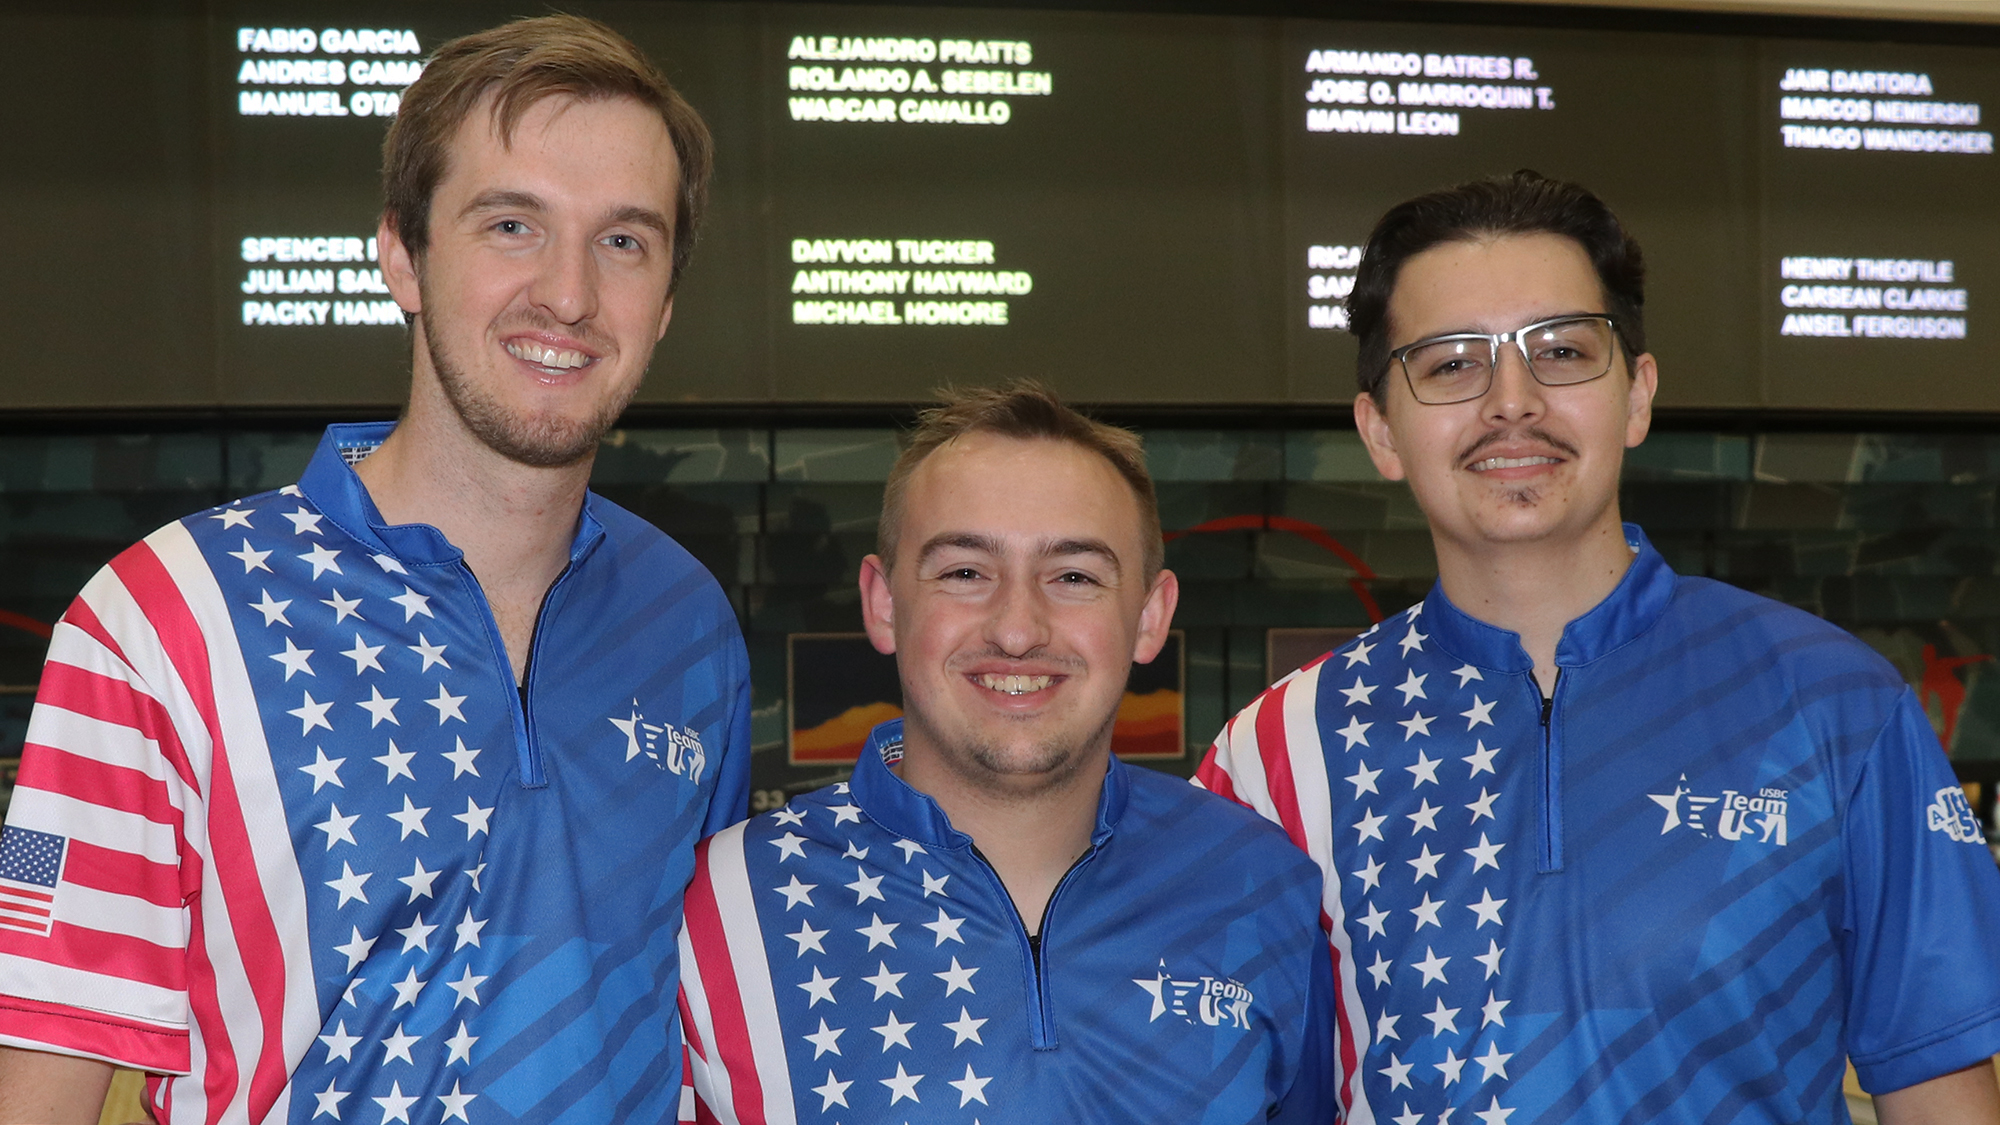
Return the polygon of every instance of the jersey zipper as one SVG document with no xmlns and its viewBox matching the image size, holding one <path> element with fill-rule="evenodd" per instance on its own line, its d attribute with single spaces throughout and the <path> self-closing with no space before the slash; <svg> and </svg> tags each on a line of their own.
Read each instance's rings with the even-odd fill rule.
<svg viewBox="0 0 2000 1125">
<path fill-rule="evenodd" d="M 478 593 L 497 673 L 504 679 L 504 696 L 512 701 L 512 721 L 517 753 L 517 761 L 522 787 L 532 789 L 544 787 L 548 784 L 538 744 L 531 733 L 529 700 L 532 695 L 536 669 L 539 663 L 535 658 L 537 646 L 547 612 L 555 594 L 574 569 L 573 561 L 568 563 L 544 592 L 529 643 L 523 683 L 513 684 L 508 654 L 489 601 L 471 568 L 461 560 L 460 565 L 474 590 Z"/>
<path fill-rule="evenodd" d="M 1539 765 L 1539 803 L 1540 813 L 1538 867 L 1540 873 L 1558 873 L 1563 867 L 1563 851 L 1561 807 L 1561 780 L 1562 760 L 1560 743 L 1553 720 L 1556 701 L 1563 685 L 1562 669 L 1558 669 L 1554 684 L 1549 696 L 1540 696 L 1539 689 L 1531 675 L 1530 686 L 1535 687 L 1540 703 L 1540 719 L 1542 743 Z"/>
<path fill-rule="evenodd" d="M 1099 849 L 1094 845 L 1076 860 L 1064 874 L 1045 905 L 1037 932 L 1041 942 L 1041 954 L 1039 958 L 1030 944 L 1024 921 L 996 870 L 975 845 L 971 850 L 989 876 L 1002 901 L 1006 902 L 1015 921 L 1016 936 L 1031 987 L 1028 1009 L 1031 1045 L 1034 1050 L 1052 1050 L 1059 1046 L 1053 1019 L 1051 992 L 1046 964 L 1049 948 L 1049 927 L 1055 904 L 1078 870 L 1094 856 Z"/>
</svg>

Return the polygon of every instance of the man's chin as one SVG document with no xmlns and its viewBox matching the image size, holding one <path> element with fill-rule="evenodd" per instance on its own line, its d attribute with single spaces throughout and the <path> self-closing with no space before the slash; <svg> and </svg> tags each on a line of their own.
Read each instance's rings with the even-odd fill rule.
<svg viewBox="0 0 2000 1125">
<path fill-rule="evenodd" d="M 627 394 L 594 405 L 571 399 L 570 405 L 592 412 L 581 415 L 548 409 L 518 409 L 462 371 L 439 341 L 425 337 L 436 374 L 446 399 L 469 433 L 489 449 L 514 462 L 535 468 L 566 468 L 588 460 L 595 452 L 600 439 L 616 423 L 637 387 L 635 382 Z"/>
<path fill-rule="evenodd" d="M 1064 787 L 1076 779 L 1086 764 L 1100 759 L 1099 746 L 1107 747 L 1115 713 L 1096 730 L 1077 730 L 1074 724 L 1063 724 L 1063 729 L 1028 729 L 1031 723 L 1006 724 L 1016 729 L 940 729 L 910 714 L 908 722 L 921 728 L 942 764 L 970 784 L 993 793 L 1023 798 Z M 1046 728 L 1051 724 L 1035 723 L 1031 726 Z"/>
<path fill-rule="evenodd" d="M 568 419 L 541 418 L 496 420 L 466 418 L 468 428 L 490 449 L 520 464 L 541 468 L 560 468 L 577 464 L 593 455 L 602 436 L 609 428 L 609 424 L 578 423 Z"/>
</svg>

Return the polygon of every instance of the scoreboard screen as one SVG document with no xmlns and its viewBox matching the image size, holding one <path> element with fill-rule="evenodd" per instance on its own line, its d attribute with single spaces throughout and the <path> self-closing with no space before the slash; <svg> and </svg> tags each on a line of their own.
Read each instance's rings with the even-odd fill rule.
<svg viewBox="0 0 2000 1125">
<path fill-rule="evenodd" d="M 1582 182 L 1606 198 L 1639 237 L 1650 265 L 1648 328 L 1667 406 L 1999 410 L 2000 168 L 1986 106 L 2000 106 L 2000 47 L 1687 32 L 999 9 L 633 2 L 577 4 L 636 40 L 708 118 L 719 144 L 712 209 L 641 402 L 737 403 L 906 402 L 941 384 L 1034 375 L 1093 403 L 1336 404 L 1351 397 L 1354 348 L 1342 303 L 1372 222 L 1398 200 L 1456 181 L 1525 168 Z M 0 15 L 20 46 L 11 83 L 92 79 L 29 126 L 7 224 L 24 263 L 3 281 L 24 364 L 67 376 L 5 379 L 0 406 L 332 406 L 399 402 L 407 376 L 408 338 L 374 264 L 381 138 L 406 86 L 439 42 L 510 18 L 502 3 L 343 3 L 216 2 L 183 19 Z"/>
</svg>

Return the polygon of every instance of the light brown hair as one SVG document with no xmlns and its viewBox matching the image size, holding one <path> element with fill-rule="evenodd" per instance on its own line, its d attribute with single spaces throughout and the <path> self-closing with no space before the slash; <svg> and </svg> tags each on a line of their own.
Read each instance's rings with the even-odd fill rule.
<svg viewBox="0 0 2000 1125">
<path fill-rule="evenodd" d="M 976 433 L 989 433 L 1020 440 L 1063 441 L 1103 457 L 1130 487 L 1139 510 L 1144 577 L 1149 583 L 1163 566 L 1164 550 L 1154 484 L 1147 469 L 1142 440 L 1132 431 L 1093 420 L 1061 402 L 1054 392 L 1036 380 L 1020 380 L 999 388 L 947 389 L 940 392 L 941 405 L 918 412 L 917 424 L 886 479 L 876 549 L 885 570 L 893 569 L 900 520 L 909 479 L 923 460 L 951 440 Z"/>
<path fill-rule="evenodd" d="M 428 245 L 431 200 L 446 174 L 449 145 L 469 115 L 490 92 L 495 123 L 502 140 L 508 143 L 525 112 L 546 98 L 564 96 L 587 102 L 627 96 L 661 114 L 680 164 L 669 292 L 675 287 L 694 247 L 712 163 L 712 141 L 704 121 L 632 42 L 601 23 L 576 15 L 525 18 L 446 42 L 431 57 L 418 79 L 405 91 L 383 147 L 384 213 L 406 247 L 420 260 Z"/>
</svg>

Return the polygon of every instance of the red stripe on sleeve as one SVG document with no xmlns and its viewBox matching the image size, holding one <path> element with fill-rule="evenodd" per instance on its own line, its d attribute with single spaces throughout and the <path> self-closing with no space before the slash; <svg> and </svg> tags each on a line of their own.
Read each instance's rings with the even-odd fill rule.
<svg viewBox="0 0 2000 1125">
<path fill-rule="evenodd" d="M 763 1092 L 756 1072 L 747 1023 L 733 965 L 723 931 L 720 912 L 707 861 L 713 838 L 698 845 L 694 876 L 684 899 L 689 942 L 699 969 L 716 1040 L 706 1057 L 711 1068 L 727 1072 L 737 1119 L 747 1125 L 761 1125 L 765 1121 Z"/>
<path fill-rule="evenodd" d="M 1256 732 L 1259 753 L 1264 766 L 1267 790 L 1279 815 L 1281 823 L 1296 846 L 1309 851 L 1305 828 L 1301 816 L 1284 723 L 1285 696 L 1298 685 L 1296 680 L 1266 692 L 1256 718 Z"/>
<path fill-rule="evenodd" d="M 25 998 L 0 996 L 0 1036 L 117 1061 L 134 1069 L 185 1074 L 190 1070 L 190 1045 L 186 1033 L 128 1023 L 97 1013 L 86 1013 Z"/>
<path fill-rule="evenodd" d="M 54 660 L 44 666 L 36 700 L 106 723 L 131 728 L 157 743 L 163 756 L 188 788 L 198 793 L 200 789 L 178 733 L 162 705 L 127 682 Z"/>
<path fill-rule="evenodd" d="M 111 893 L 132 896 L 161 907 L 178 908 L 185 904 L 182 883 L 183 871 L 177 866 L 152 862 L 139 855 L 105 848 L 74 839 L 69 842 L 63 870 L 63 881 Z"/>
<path fill-rule="evenodd" d="M 56 748 L 29 742 L 26 746 L 16 786 L 67 795 L 99 806 L 137 815 L 162 826 L 179 827 L 180 815 L 164 783 L 136 769 L 113 765 Z"/>
<path fill-rule="evenodd" d="M 1222 767 L 1218 760 L 1218 746 L 1212 746 L 1195 773 L 1195 777 L 1208 790 L 1233 802 L 1243 804 L 1236 792 L 1233 779 Z"/>
<path fill-rule="evenodd" d="M 121 647 L 106 628 L 93 609 L 81 596 L 72 602 L 60 622 L 70 624 L 96 639 L 129 667 L 130 663 Z"/>
<path fill-rule="evenodd" d="M 105 976 L 141 982 L 177 992 L 185 989 L 184 968 L 180 950 L 166 947 L 133 936 L 93 929 L 57 920 L 46 938 L 0 931 L 0 953 L 76 968 Z"/>
<path fill-rule="evenodd" d="M 232 934 L 262 1025 L 262 1048 L 250 1066 L 249 1118 L 261 1121 L 289 1082 L 283 1052 L 283 1014 L 286 992 L 283 947 L 269 909 L 230 767 L 228 749 L 219 720 L 206 641 L 170 574 L 148 545 L 141 542 L 115 558 L 110 565 L 151 621 L 167 656 L 179 672 L 206 727 L 212 746 L 208 822 L 217 878 L 229 907 Z M 232 1098 L 241 1064 L 212 992 L 192 997 L 207 1056 L 208 1121 L 213 1125 Z"/>
<path fill-rule="evenodd" d="M 679 1005 L 681 1016 L 681 1024 L 685 1039 L 684 1048 L 706 1060 L 711 1056 L 703 1041 L 699 1029 L 693 1020 L 684 986 L 679 993 Z M 690 1074 L 688 1070 L 684 1068 L 684 1075 Z"/>
<path fill-rule="evenodd" d="M 1328 947 L 1331 957 L 1336 998 L 1334 1005 L 1338 1059 L 1337 1073 L 1346 1077 L 1337 1090 L 1344 1114 L 1352 1110 L 1357 1085 L 1361 1072 L 1358 1068 L 1358 1051 L 1347 1004 L 1348 996 L 1343 994 L 1342 957 L 1340 949 L 1329 940 Z M 1319 916 L 1322 929 L 1330 935 L 1333 927 L 1332 920 L 1323 907 Z"/>
</svg>

